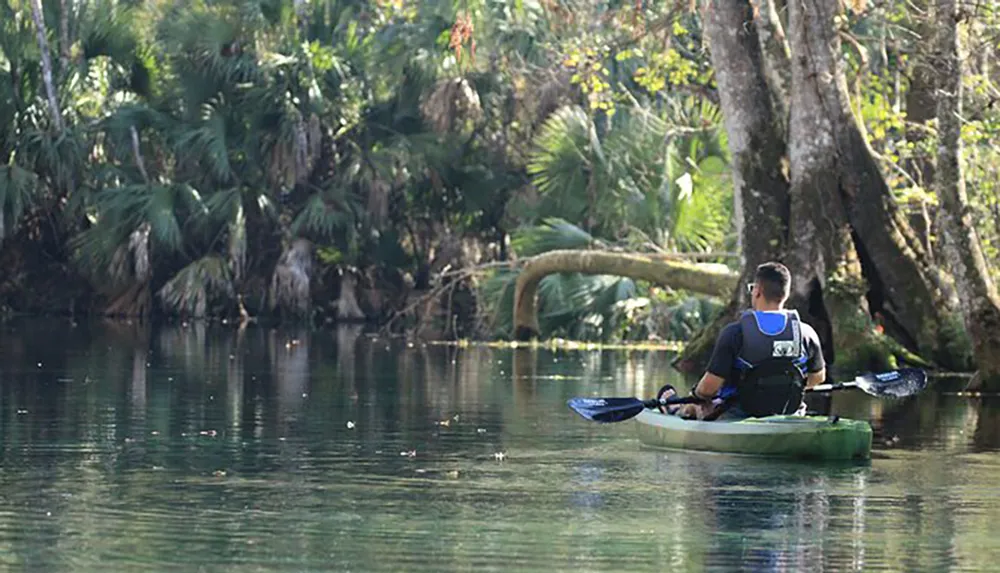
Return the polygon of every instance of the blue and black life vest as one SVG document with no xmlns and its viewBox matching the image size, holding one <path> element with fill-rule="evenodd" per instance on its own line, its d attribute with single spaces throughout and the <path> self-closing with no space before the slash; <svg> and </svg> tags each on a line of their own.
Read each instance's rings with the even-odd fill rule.
<svg viewBox="0 0 1000 573">
<path fill-rule="evenodd" d="M 734 369 L 739 375 L 729 390 L 743 411 L 754 417 L 793 413 L 801 406 L 805 385 L 805 366 L 808 359 L 807 351 L 802 339 L 800 318 L 796 310 L 776 311 L 745 311 L 740 318 L 742 334 L 742 346 L 735 360 Z"/>
</svg>

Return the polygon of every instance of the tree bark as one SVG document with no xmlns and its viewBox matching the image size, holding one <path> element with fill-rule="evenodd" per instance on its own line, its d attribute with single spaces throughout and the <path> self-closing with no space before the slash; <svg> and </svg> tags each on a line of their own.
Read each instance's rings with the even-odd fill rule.
<svg viewBox="0 0 1000 573">
<path fill-rule="evenodd" d="M 791 211 L 789 226 L 793 234 L 788 257 L 793 279 L 793 291 L 790 303 L 820 335 L 828 361 L 868 367 L 882 367 L 888 361 L 879 356 L 874 343 L 874 329 L 864 297 L 865 287 L 860 261 L 854 249 L 841 180 L 833 175 L 839 172 L 838 129 L 853 118 L 847 105 L 831 114 L 831 105 L 847 104 L 846 91 L 842 102 L 837 102 L 837 82 L 843 77 L 837 68 L 838 40 L 832 28 L 836 4 L 822 0 L 810 3 L 797 0 L 789 4 L 789 37 L 796 56 L 792 63 L 791 114 L 789 124 L 789 157 L 791 168 Z"/>
<path fill-rule="evenodd" d="M 789 91 L 791 84 L 791 71 L 790 48 L 778 12 L 775 0 L 752 0 L 764 67 L 764 73 L 771 90 L 772 102 L 776 117 L 780 123 L 780 132 L 783 138 L 787 139 L 787 130 L 789 114 Z"/>
<path fill-rule="evenodd" d="M 640 254 L 577 250 L 555 250 L 531 258 L 524 265 L 516 282 L 514 304 L 514 336 L 516 340 L 526 341 L 539 335 L 536 307 L 537 286 L 545 276 L 556 273 L 575 273 L 623 276 L 713 296 L 725 297 L 730 295 L 737 281 L 736 274 L 701 265 L 663 260 Z"/>
<path fill-rule="evenodd" d="M 963 176 L 963 146 L 961 137 L 963 101 L 961 35 L 959 31 L 960 17 L 955 0 L 937 0 L 937 47 L 939 79 L 937 94 L 938 137 L 936 189 L 942 206 L 941 214 L 947 236 L 945 243 L 961 300 L 965 326 L 972 339 L 974 355 L 978 369 L 977 384 L 993 389 L 1000 388 L 1000 300 L 988 269 L 972 219 Z"/>
<path fill-rule="evenodd" d="M 793 70 L 804 60 L 803 69 L 814 79 L 806 85 L 793 84 L 793 93 L 811 89 L 816 89 L 817 103 L 831 128 L 833 162 L 827 176 L 838 185 L 854 240 L 854 245 L 871 288 L 868 294 L 872 312 L 878 312 L 887 318 L 896 333 L 919 353 L 945 366 L 956 366 L 956 354 L 953 348 L 953 316 L 957 302 L 950 297 L 946 277 L 936 268 L 895 202 L 850 109 L 845 77 L 839 63 L 839 40 L 834 30 L 833 18 L 836 5 L 826 0 L 798 0 L 789 3 L 789 25 L 794 55 Z M 821 210 L 823 205 L 812 205 L 813 209 Z"/>
<path fill-rule="evenodd" d="M 792 305 L 820 332 L 826 356 L 842 365 L 857 367 L 887 365 L 896 354 L 920 360 L 894 341 L 877 333 L 872 315 L 884 316 L 886 327 L 908 346 L 948 366 L 961 352 L 948 335 L 954 333 L 953 302 L 948 296 L 947 280 L 936 270 L 895 204 L 852 113 L 840 58 L 839 38 L 833 25 L 837 3 L 820 0 L 797 0 L 790 2 L 787 28 L 793 55 L 789 129 L 792 191 L 777 207 L 770 196 L 744 189 L 748 164 L 738 160 L 747 124 L 760 118 L 766 133 L 775 133 L 771 98 L 757 87 L 767 84 L 761 69 L 760 49 L 747 0 L 726 2 L 716 0 L 710 4 L 702 21 L 709 41 L 734 158 L 735 181 L 743 200 L 746 220 L 744 281 L 757 263 L 766 259 L 787 260 L 794 277 Z M 704 364 L 720 323 L 731 319 L 741 297 L 737 294 L 726 313 L 694 339 L 674 366 L 684 370 Z M 759 155 L 768 148 L 757 143 L 750 155 L 761 159 L 760 173 L 777 172 L 784 157 Z M 750 222 L 755 206 L 770 214 L 770 221 Z M 733 68 L 740 74 L 726 76 Z M 772 110 L 770 118 L 760 110 Z"/>
<path fill-rule="evenodd" d="M 742 274 L 726 308 L 714 321 L 691 340 L 675 363 L 676 368 L 687 371 L 706 363 L 718 333 L 745 306 L 747 299 L 741 285 L 749 281 L 759 263 L 781 258 L 785 248 L 789 208 L 788 179 L 782 169 L 787 145 L 780 129 L 780 119 L 774 108 L 775 101 L 763 72 L 763 60 L 752 8 L 747 0 L 715 0 L 704 7 L 703 26 L 710 45 L 711 62 L 715 71 L 731 157 L 737 216 L 741 218 Z"/>
<path fill-rule="evenodd" d="M 51 55 L 47 38 L 47 31 L 44 20 L 44 13 L 42 9 L 41 0 L 31 0 L 31 8 L 32 16 L 36 29 L 36 36 L 41 55 L 41 62 L 43 74 L 43 80 L 45 87 L 52 120 L 57 131 L 61 132 L 63 128 L 63 122 L 54 85 Z"/>
<path fill-rule="evenodd" d="M 934 93 L 935 81 L 935 72 L 929 50 L 922 49 L 934 38 L 933 27 L 930 23 L 930 8 L 926 0 L 913 0 L 917 12 L 923 12 L 925 17 L 915 16 L 918 22 L 914 31 L 923 41 L 918 43 L 917 53 L 911 54 L 914 63 L 905 101 L 907 127 L 906 136 L 908 141 L 917 147 L 925 140 L 930 132 L 929 123 L 935 118 L 936 104 Z M 927 253 L 933 257 L 931 238 L 933 231 L 931 223 L 932 219 L 927 202 L 921 200 L 915 204 L 911 204 L 909 221 Z M 904 166 L 905 170 L 922 189 L 929 189 L 934 179 L 934 165 L 931 157 L 919 156 L 907 161 Z"/>
<path fill-rule="evenodd" d="M 60 0 L 60 42 L 59 40 L 61 70 L 65 71 L 69 66 L 71 54 L 71 45 L 69 31 L 69 23 L 70 9 L 68 0 Z"/>
<path fill-rule="evenodd" d="M 336 303 L 335 316 L 340 321 L 357 321 L 362 320 L 366 317 L 359 305 L 357 298 L 357 287 L 358 281 L 356 276 L 351 271 L 343 271 L 341 275 L 340 293 Z"/>
</svg>

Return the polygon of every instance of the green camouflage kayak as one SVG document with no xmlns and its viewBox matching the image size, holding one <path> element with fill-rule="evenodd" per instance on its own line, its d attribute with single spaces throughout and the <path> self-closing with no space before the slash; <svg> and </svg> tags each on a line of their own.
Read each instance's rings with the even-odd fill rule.
<svg viewBox="0 0 1000 573">
<path fill-rule="evenodd" d="M 640 441 L 646 445 L 663 448 L 742 454 L 760 456 L 828 460 L 868 459 L 871 453 L 872 429 L 867 422 L 850 419 L 812 416 L 774 416 L 733 421 L 693 421 L 647 409 L 635 417 Z"/>
</svg>

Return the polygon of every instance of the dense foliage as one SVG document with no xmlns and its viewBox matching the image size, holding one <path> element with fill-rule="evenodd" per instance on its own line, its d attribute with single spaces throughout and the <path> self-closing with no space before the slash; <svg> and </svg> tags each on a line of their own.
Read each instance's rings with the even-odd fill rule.
<svg viewBox="0 0 1000 573">
<path fill-rule="evenodd" d="M 717 262 L 738 262 L 717 253 L 737 251 L 723 120 L 694 2 L 313 0 L 117 1 L 0 0 L 0 291 L 0 305 L 14 310 L 87 311 L 132 315 L 154 312 L 190 316 L 238 314 L 383 319 L 400 311 L 451 336 L 508 335 L 514 268 L 491 266 L 479 273 L 458 270 L 560 248 L 594 246 L 702 256 Z M 847 3 L 840 23 L 857 111 L 898 200 L 909 204 L 930 245 L 935 242 L 933 58 L 925 38 L 933 26 L 922 4 L 888 1 Z M 545 334 L 587 338 L 686 337 L 713 311 L 711 303 L 619 278 L 557 275 L 546 278 L 540 294 Z M 993 261 L 1000 255 L 996 171 L 1000 117 L 995 60 L 997 13 L 982 2 L 971 13 L 966 130 L 969 188 L 982 238 Z"/>
</svg>

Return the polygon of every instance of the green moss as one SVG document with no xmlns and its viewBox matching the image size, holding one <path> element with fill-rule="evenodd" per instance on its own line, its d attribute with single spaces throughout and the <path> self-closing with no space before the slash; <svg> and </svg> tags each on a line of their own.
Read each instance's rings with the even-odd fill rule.
<svg viewBox="0 0 1000 573">
<path fill-rule="evenodd" d="M 965 371 L 974 369 L 975 365 L 972 342 L 960 313 L 954 313 L 946 316 L 939 329 L 940 347 L 939 355 L 935 357 L 937 362 L 950 369 L 958 371 Z"/>
</svg>

